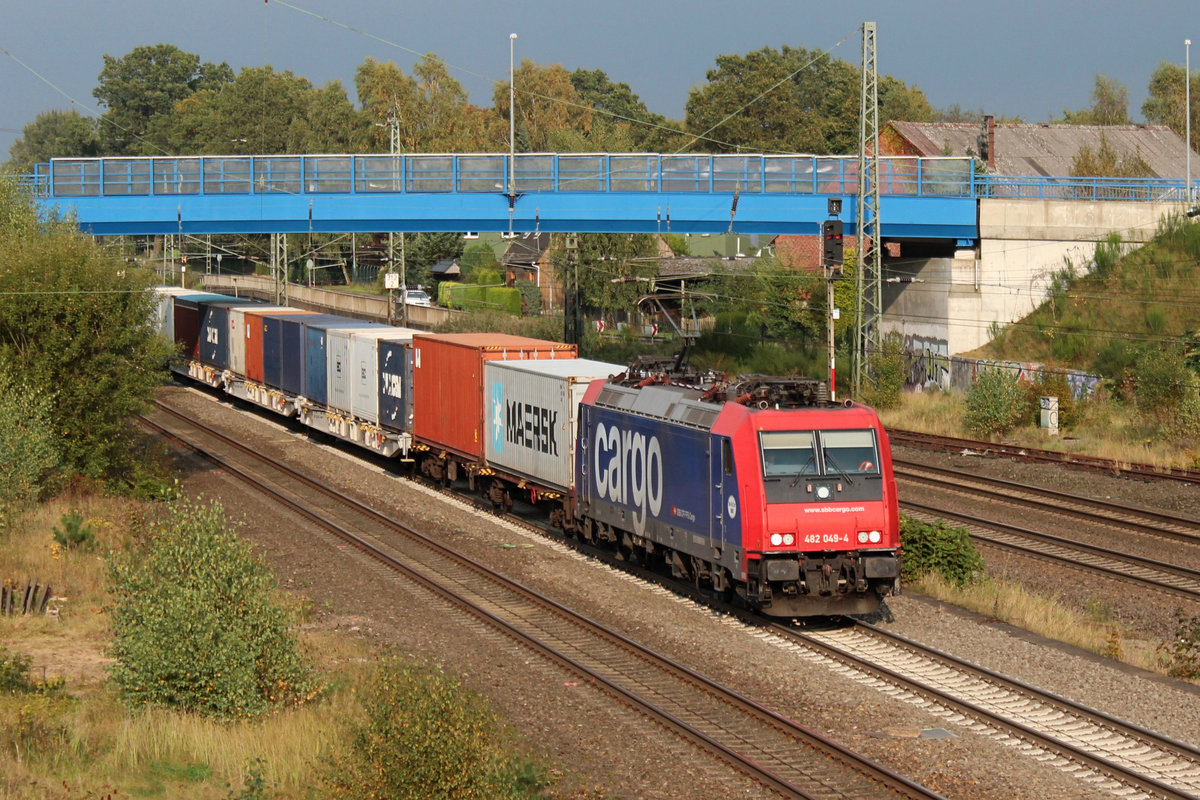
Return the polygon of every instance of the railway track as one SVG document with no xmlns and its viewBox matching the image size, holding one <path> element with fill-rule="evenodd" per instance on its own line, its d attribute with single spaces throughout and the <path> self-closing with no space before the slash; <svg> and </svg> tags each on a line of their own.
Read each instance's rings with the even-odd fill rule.
<svg viewBox="0 0 1200 800">
<path fill-rule="evenodd" d="M 150 425 L 196 449 L 231 474 L 345 540 L 389 570 L 400 573 L 475 618 L 607 693 L 616 702 L 635 707 L 664 727 L 782 797 L 815 798 L 935 798 L 940 796 L 808 729 L 520 585 L 300 473 L 273 461 L 208 427 L 160 404 Z"/>
<path fill-rule="evenodd" d="M 895 462 L 901 509 L 915 518 L 932 522 L 940 519 L 964 525 L 976 542 L 1047 561 L 1066 568 L 1089 571 L 1200 603 L 1200 571 L 1178 561 L 1200 558 L 1200 520 L 1117 504 L 899 459 Z M 1021 518 L 1022 526 L 963 510 L 963 506 L 982 503 L 994 506 L 1008 518 Z M 1132 552 L 1149 539 L 1158 542 L 1150 556 Z M 1175 560 L 1167 561 L 1152 555 L 1166 555 Z M 1049 532 L 1071 531 L 1070 536 Z M 910 497 L 924 497 L 928 500 L 919 502 Z M 957 498 L 969 498 L 967 504 Z M 1120 548 L 1107 545 L 1117 542 Z"/>
<path fill-rule="evenodd" d="M 1110 474 L 1176 481 L 1193 484 L 1200 484 L 1200 469 L 1177 467 L 1162 467 L 1084 455 L 935 435 L 889 428 L 888 433 L 892 444 L 928 449 L 955 452 L 970 452 L 983 455 L 991 455 L 1032 462 L 1055 464 Z"/>
<path fill-rule="evenodd" d="M 807 658 L 832 663 L 854 678 L 896 698 L 923 706 L 950 722 L 1017 747 L 1101 789 L 1124 798 L 1168 798 L 1178 800 L 1200 797 L 1200 749 L 1084 706 L 871 625 L 859 624 L 831 631 L 800 631 L 775 623 L 762 631 L 761 636 L 779 637 L 788 648 L 806 652 Z"/>
</svg>

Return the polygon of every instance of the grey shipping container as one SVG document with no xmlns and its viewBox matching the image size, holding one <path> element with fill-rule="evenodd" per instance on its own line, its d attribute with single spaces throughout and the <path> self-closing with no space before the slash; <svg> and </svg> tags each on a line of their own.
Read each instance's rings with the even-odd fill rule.
<svg viewBox="0 0 1200 800">
<path fill-rule="evenodd" d="M 338 320 L 344 319 L 335 315 L 298 314 L 293 316 L 264 318 L 264 384 L 280 389 L 291 396 L 304 395 L 307 345 L 305 323 Z"/>
<path fill-rule="evenodd" d="M 331 362 L 328 339 L 329 332 L 346 328 L 383 327 L 375 323 L 360 321 L 348 318 L 337 318 L 337 321 L 321 322 L 306 321 L 304 325 L 306 333 L 305 367 L 304 380 L 304 395 L 310 402 L 327 404 L 330 385 L 330 366 Z"/>
<path fill-rule="evenodd" d="M 381 338 L 408 340 L 416 331 L 405 328 L 389 326 L 374 326 L 367 328 L 329 329 L 327 339 L 327 404 L 329 408 L 358 419 L 374 422 L 378 420 L 378 397 L 376 389 L 377 369 L 376 345 Z"/>
<path fill-rule="evenodd" d="M 618 365 L 586 359 L 556 359 L 520 361 L 489 361 L 484 366 L 485 395 L 488 399 L 488 420 L 486 428 L 485 452 L 488 463 L 511 474 L 531 479 L 549 488 L 566 492 L 574 486 L 573 458 L 578 407 L 591 381 L 623 373 L 624 368 Z"/>
</svg>

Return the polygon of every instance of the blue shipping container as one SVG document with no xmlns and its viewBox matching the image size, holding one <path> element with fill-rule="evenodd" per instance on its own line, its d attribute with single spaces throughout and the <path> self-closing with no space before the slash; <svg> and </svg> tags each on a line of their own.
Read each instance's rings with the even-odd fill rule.
<svg viewBox="0 0 1200 800">
<path fill-rule="evenodd" d="M 332 321 L 314 322 L 311 317 L 303 322 L 305 333 L 304 382 L 303 394 L 309 401 L 322 404 L 327 403 L 328 389 L 328 331 L 336 329 L 368 327 L 379 324 L 339 317 Z"/>
<path fill-rule="evenodd" d="M 263 317 L 263 381 L 266 385 L 293 395 L 299 395 L 303 392 L 304 338 L 303 320 L 335 319 L 334 315 L 295 314 Z"/>
<path fill-rule="evenodd" d="M 404 432 L 411 432 L 412 406 L 412 351 L 408 343 L 383 340 L 378 342 L 379 422 L 382 427 Z"/>
<path fill-rule="evenodd" d="M 198 359 L 202 362 L 221 369 L 227 369 L 230 365 L 230 342 L 229 309 L 234 306 L 252 304 L 253 300 L 232 298 L 218 301 L 205 301 L 200 303 L 201 314 L 200 331 L 198 343 Z"/>
</svg>

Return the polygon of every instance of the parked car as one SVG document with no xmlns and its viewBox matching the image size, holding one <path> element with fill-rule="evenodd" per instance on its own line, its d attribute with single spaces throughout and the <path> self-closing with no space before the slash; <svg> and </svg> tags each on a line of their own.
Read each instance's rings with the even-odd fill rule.
<svg viewBox="0 0 1200 800">
<path fill-rule="evenodd" d="M 418 289 L 406 289 L 404 293 L 404 302 L 409 305 L 428 307 L 432 305 L 430 296 L 424 290 Z"/>
</svg>

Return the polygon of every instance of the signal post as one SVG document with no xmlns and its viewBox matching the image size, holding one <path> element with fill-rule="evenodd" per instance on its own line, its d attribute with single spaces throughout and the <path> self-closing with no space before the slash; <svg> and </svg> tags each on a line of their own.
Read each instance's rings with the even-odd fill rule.
<svg viewBox="0 0 1200 800">
<path fill-rule="evenodd" d="M 830 402 L 836 401 L 835 322 L 839 316 L 839 309 L 835 308 L 834 281 L 843 277 L 842 265 L 844 261 L 843 244 L 843 222 L 836 217 L 841 213 L 842 198 L 828 198 L 828 214 L 834 218 L 822 222 L 822 265 L 827 281 L 827 318 Z"/>
</svg>

